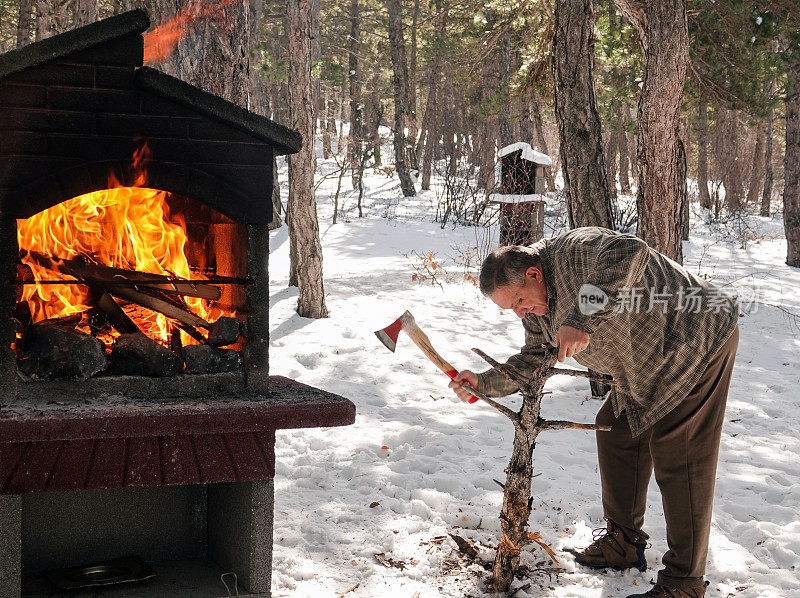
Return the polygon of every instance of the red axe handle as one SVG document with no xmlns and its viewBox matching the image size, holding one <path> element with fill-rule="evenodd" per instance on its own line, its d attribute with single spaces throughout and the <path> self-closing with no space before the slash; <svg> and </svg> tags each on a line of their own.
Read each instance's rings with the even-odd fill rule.
<svg viewBox="0 0 800 598">
<path fill-rule="evenodd" d="M 402 329 L 430 360 L 434 364 L 450 378 L 454 379 L 458 372 L 453 366 L 442 357 L 438 353 L 433 347 L 428 337 L 418 326 L 409 312 L 402 316 L 403 324 Z M 478 401 L 478 397 L 473 396 L 469 399 L 469 403 L 474 403 Z"/>
</svg>

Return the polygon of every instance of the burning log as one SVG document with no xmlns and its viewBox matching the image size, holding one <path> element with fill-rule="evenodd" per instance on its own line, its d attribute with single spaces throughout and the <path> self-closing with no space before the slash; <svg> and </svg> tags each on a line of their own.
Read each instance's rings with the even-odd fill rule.
<svg viewBox="0 0 800 598">
<path fill-rule="evenodd" d="M 137 325 L 130 318 L 113 298 L 111 295 L 104 291 L 98 291 L 95 303 L 100 310 L 105 313 L 113 327 L 119 332 L 123 334 L 128 333 L 136 333 L 141 332 Z"/>
<path fill-rule="evenodd" d="M 209 329 L 212 325 L 198 316 L 175 304 L 160 298 L 123 285 L 117 285 L 105 287 L 100 282 L 96 285 L 111 295 L 160 313 L 181 323 L 189 326 L 195 328 L 199 327 Z"/>
<path fill-rule="evenodd" d="M 181 296 L 201 298 L 211 300 L 219 300 L 221 296 L 221 288 L 205 282 L 189 281 L 184 279 L 134 270 L 118 268 L 92 263 L 77 259 L 65 259 L 52 257 L 36 252 L 29 252 L 28 256 L 39 265 L 52 271 L 71 276 L 81 281 L 110 285 L 135 286 L 156 289 L 162 292 Z M 70 281 L 52 281 L 61 284 Z M 20 278 L 24 282 L 29 282 L 24 278 Z"/>
<path fill-rule="evenodd" d="M 539 417 L 544 385 L 551 375 L 564 374 L 594 378 L 589 373 L 554 368 L 557 357 L 557 350 L 548 350 L 540 366 L 528 377 L 514 368 L 499 363 L 478 349 L 472 350 L 518 386 L 524 400 L 520 411 L 509 416 L 515 427 L 515 432 L 512 455 L 508 465 L 506 481 L 503 485 L 504 495 L 502 510 L 500 515 L 502 534 L 497 550 L 493 570 L 493 578 L 489 589 L 493 592 L 507 592 L 514 578 L 514 574 L 519 566 L 520 550 L 534 541 L 542 545 L 537 536 L 527 530 L 527 522 L 531 512 L 531 482 L 533 475 L 533 452 L 538 434 L 544 430 L 569 428 L 606 431 L 611 428 L 601 426 L 563 421 L 549 421 Z M 604 378 L 606 383 L 611 381 Z"/>
</svg>

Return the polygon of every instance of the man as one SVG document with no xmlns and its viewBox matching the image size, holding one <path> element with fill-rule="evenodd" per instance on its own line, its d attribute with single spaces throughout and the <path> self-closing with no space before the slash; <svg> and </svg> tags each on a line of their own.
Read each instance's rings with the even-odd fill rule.
<svg viewBox="0 0 800 598">
<path fill-rule="evenodd" d="M 525 347 L 507 363 L 529 372 L 543 356 L 547 344 L 558 348 L 559 362 L 570 356 L 586 367 L 613 376 L 617 383 L 597 414 L 596 424 L 613 426 L 611 432 L 596 432 L 606 528 L 588 548 L 576 553 L 576 561 L 591 568 L 646 569 L 644 551 L 648 537 L 643 528 L 648 483 L 653 469 L 662 495 L 669 548 L 653 589 L 628 598 L 702 598 L 706 591 L 705 572 L 717 458 L 728 389 L 738 341 L 738 307 L 734 299 L 656 251 L 639 238 L 596 227 L 579 228 L 529 247 L 513 246 L 499 248 L 484 261 L 480 276 L 481 291 L 503 309 L 510 309 L 524 321 Z M 465 369 L 449 385 L 463 401 L 471 395 L 462 388 L 465 383 L 491 396 L 504 396 L 518 389 L 495 369 L 477 374 Z"/>
</svg>

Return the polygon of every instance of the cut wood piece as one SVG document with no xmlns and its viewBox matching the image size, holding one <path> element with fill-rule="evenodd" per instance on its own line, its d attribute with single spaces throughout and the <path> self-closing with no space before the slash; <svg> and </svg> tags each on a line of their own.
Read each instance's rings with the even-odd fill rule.
<svg viewBox="0 0 800 598">
<path fill-rule="evenodd" d="M 218 300 L 222 294 L 220 288 L 206 282 L 191 281 L 169 276 L 90 263 L 77 259 L 65 259 L 52 257 L 38 252 L 29 252 L 29 256 L 39 265 L 50 270 L 89 281 L 100 281 L 115 285 L 120 284 L 124 285 L 133 284 L 155 288 L 163 292 L 178 295 L 195 297 L 213 300 Z"/>
<path fill-rule="evenodd" d="M 123 285 L 110 285 L 106 287 L 100 284 L 97 284 L 108 293 L 115 297 L 119 298 L 163 314 L 168 317 L 177 320 L 182 323 L 195 328 L 202 328 L 209 329 L 211 324 L 198 316 L 174 304 L 164 300 Z"/>
<path fill-rule="evenodd" d="M 121 334 L 142 332 L 139 328 L 127 314 L 122 309 L 110 294 L 102 290 L 97 290 L 96 295 L 95 302 L 98 308 L 106 314 L 112 326 Z"/>
</svg>

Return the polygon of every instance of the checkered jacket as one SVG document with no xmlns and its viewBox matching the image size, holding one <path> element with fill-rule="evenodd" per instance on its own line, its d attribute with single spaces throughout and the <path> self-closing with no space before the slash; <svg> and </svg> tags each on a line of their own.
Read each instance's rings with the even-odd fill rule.
<svg viewBox="0 0 800 598">
<path fill-rule="evenodd" d="M 530 371 L 544 353 L 543 345 L 556 346 L 555 337 L 560 325 L 565 324 L 590 333 L 589 347 L 575 356 L 577 362 L 593 370 L 614 376 L 617 386 L 611 397 L 616 417 L 625 409 L 633 435 L 637 436 L 669 412 L 686 397 L 701 376 L 709 360 L 731 335 L 738 323 L 738 305 L 734 297 L 689 272 L 680 265 L 654 250 L 639 238 L 596 227 L 585 227 L 533 244 L 539 252 L 548 298 L 549 312 L 542 316 L 528 314 L 523 320 L 525 344 L 520 353 L 511 357 L 507 362 L 523 371 Z M 478 375 L 478 390 L 495 397 L 514 393 L 518 388 L 498 372 L 491 370 Z M 589 294 L 608 300 L 589 303 Z"/>
</svg>

